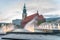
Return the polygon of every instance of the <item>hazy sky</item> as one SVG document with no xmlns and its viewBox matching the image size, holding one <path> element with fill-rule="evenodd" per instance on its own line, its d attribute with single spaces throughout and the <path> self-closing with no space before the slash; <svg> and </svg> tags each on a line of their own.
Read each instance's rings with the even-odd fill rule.
<svg viewBox="0 0 60 40">
<path fill-rule="evenodd" d="M 39 14 L 45 15 L 44 17 L 49 17 L 51 16 L 46 16 L 46 15 L 50 15 L 53 17 L 57 17 L 59 14 L 60 16 L 59 12 L 60 14 L 60 0 L 0 0 L 0 22 L 5 22 L 3 21 L 11 22 L 12 19 L 19 19 L 17 18 L 21 19 L 22 17 L 21 16 L 23 8 L 24 2 L 26 5 L 28 15 L 30 15 L 36 13 L 37 9 L 39 12 Z M 54 16 L 52 16 L 53 14 Z"/>
</svg>

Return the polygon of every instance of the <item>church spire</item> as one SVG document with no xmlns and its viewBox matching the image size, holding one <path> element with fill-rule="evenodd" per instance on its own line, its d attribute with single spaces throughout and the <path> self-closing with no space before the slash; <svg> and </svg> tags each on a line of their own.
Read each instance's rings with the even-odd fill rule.
<svg viewBox="0 0 60 40">
<path fill-rule="evenodd" d="M 23 12 L 24 13 L 26 13 L 26 7 L 24 3 Z"/>
<path fill-rule="evenodd" d="M 23 19 L 27 17 L 26 7 L 25 3 L 23 9 L 22 19 Z"/>
</svg>

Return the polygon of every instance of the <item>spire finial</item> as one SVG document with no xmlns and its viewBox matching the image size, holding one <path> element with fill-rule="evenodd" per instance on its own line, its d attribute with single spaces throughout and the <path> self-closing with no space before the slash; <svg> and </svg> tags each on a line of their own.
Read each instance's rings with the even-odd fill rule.
<svg viewBox="0 0 60 40">
<path fill-rule="evenodd" d="M 38 9 L 37 12 L 38 14 Z"/>
<path fill-rule="evenodd" d="M 37 9 L 37 16 L 39 14 Z"/>
<path fill-rule="evenodd" d="M 24 8 L 26 8 L 25 3 L 24 4 Z"/>
</svg>

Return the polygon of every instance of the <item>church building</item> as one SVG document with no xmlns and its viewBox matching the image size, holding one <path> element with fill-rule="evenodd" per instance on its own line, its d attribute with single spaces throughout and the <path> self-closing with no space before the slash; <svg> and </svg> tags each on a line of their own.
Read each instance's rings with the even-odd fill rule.
<svg viewBox="0 0 60 40">
<path fill-rule="evenodd" d="M 35 17 L 37 21 L 37 25 L 46 21 L 44 17 L 42 16 L 44 15 L 39 15 L 38 10 L 37 13 L 33 14 L 29 16 L 27 16 L 27 12 L 25 4 L 24 4 L 22 16 L 22 22 L 21 23 L 22 27 L 26 27 L 24 26 L 31 21 L 32 21 Z"/>
</svg>

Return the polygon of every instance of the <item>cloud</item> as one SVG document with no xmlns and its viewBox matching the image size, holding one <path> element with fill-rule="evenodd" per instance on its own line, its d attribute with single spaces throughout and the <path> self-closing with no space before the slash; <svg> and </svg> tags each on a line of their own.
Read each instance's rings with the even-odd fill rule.
<svg viewBox="0 0 60 40">
<path fill-rule="evenodd" d="M 60 1 L 58 0 L 11 0 L 7 1 L 9 0 L 3 1 L 0 0 L 0 13 L 1 11 L 0 16 L 0 21 L 8 21 L 8 19 L 10 23 L 12 21 L 10 20 L 17 19 L 22 19 L 22 15 L 23 7 L 24 3 L 26 3 L 26 6 L 28 15 L 32 15 L 32 14 L 36 13 L 37 9 L 38 10 L 40 14 L 45 15 L 51 15 L 53 13 L 54 16 L 56 13 L 56 16 L 58 12 L 58 14 L 58 16 L 60 12 L 57 10 L 60 10 Z M 56 12 L 54 11 L 58 11 Z M 1 4 L 2 4 L 2 5 L 1 6 Z"/>
<path fill-rule="evenodd" d="M 54 11 L 46 13 L 43 14 L 45 18 L 51 18 L 56 17 L 60 17 L 60 10 L 56 10 L 58 11 Z"/>
</svg>

